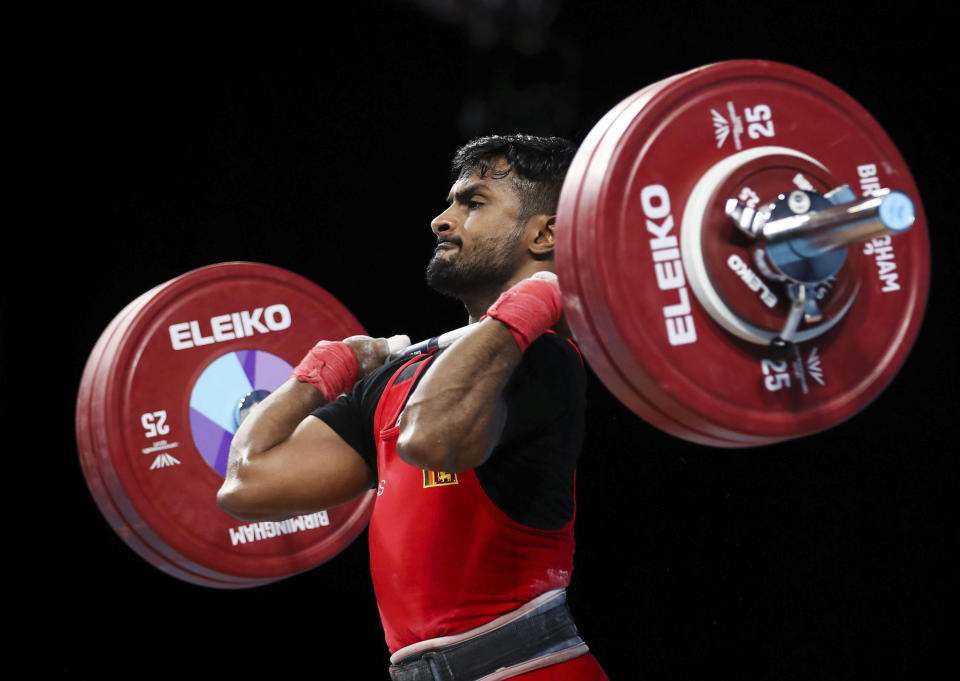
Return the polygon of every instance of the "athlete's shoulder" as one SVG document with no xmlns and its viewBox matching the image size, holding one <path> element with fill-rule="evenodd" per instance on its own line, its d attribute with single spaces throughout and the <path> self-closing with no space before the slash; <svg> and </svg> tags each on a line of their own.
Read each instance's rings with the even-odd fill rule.
<svg viewBox="0 0 960 681">
<path fill-rule="evenodd" d="M 507 392 L 533 390 L 539 395 L 538 400 L 553 400 L 566 401 L 571 393 L 579 394 L 585 389 L 586 375 L 585 368 L 577 346 L 569 340 L 551 332 L 542 335 L 528 347 L 512 377 Z"/>
<path fill-rule="evenodd" d="M 552 358 L 556 360 L 575 361 L 582 364 L 583 360 L 579 347 L 574 340 L 560 335 L 551 330 L 544 333 L 530 345 L 525 354 L 527 356 L 533 357 Z"/>
</svg>

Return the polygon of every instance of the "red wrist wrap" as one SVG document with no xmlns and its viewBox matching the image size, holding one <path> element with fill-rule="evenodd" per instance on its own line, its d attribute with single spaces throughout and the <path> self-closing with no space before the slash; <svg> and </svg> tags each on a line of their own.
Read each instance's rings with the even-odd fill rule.
<svg viewBox="0 0 960 681">
<path fill-rule="evenodd" d="M 345 392 L 355 384 L 358 379 L 359 368 L 356 354 L 346 343 L 339 341 L 320 341 L 306 354 L 294 371 L 293 377 L 302 382 L 308 383 L 318 389 L 329 402 L 336 400 L 339 395 Z"/>
<path fill-rule="evenodd" d="M 519 282 L 503 293 L 487 311 L 487 315 L 497 319 L 508 326 L 522 353 L 536 339 L 555 324 L 560 319 L 563 310 L 561 293 L 556 285 L 546 280 L 529 278 Z"/>
</svg>

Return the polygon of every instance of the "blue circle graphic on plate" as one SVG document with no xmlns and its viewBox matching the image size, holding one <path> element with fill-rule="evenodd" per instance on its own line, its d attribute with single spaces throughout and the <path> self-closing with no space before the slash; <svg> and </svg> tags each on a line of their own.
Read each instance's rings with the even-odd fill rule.
<svg viewBox="0 0 960 681">
<path fill-rule="evenodd" d="M 207 463 L 221 476 L 225 475 L 231 440 L 237 428 L 236 406 L 251 391 L 273 392 L 292 375 L 293 367 L 284 360 L 268 352 L 257 350 L 242 350 L 222 355 L 209 364 L 199 377 L 192 390 L 190 400 L 190 424 L 195 446 Z"/>
</svg>

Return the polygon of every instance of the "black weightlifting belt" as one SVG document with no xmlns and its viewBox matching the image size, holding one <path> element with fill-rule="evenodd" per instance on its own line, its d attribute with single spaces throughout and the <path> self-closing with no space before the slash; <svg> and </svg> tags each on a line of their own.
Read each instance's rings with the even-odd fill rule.
<svg viewBox="0 0 960 681">
<path fill-rule="evenodd" d="M 561 594 L 519 618 L 495 629 L 451 645 L 429 650 L 390 666 L 389 672 L 392 681 L 464 681 L 480 679 L 495 672 L 577 647 L 582 649 L 576 656 L 586 651 L 586 646 L 578 634 L 577 629 L 565 602 L 565 594 Z"/>
</svg>

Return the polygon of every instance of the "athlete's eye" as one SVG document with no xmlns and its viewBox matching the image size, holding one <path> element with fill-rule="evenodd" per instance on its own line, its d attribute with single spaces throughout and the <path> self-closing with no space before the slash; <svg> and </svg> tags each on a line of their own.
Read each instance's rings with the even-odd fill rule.
<svg viewBox="0 0 960 681">
<path fill-rule="evenodd" d="M 483 203 L 475 200 L 470 200 L 468 203 L 468 208 L 472 210 L 478 208 L 483 205 L 485 205 Z"/>
</svg>

